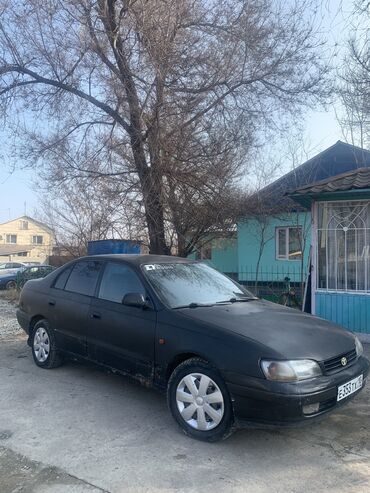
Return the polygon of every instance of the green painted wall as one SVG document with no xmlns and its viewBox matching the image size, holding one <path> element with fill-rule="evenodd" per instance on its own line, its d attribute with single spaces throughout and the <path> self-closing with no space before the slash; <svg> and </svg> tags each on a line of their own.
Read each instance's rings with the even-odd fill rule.
<svg viewBox="0 0 370 493">
<path fill-rule="evenodd" d="M 303 271 L 306 272 L 309 252 L 309 248 L 311 243 L 311 212 L 293 212 L 267 217 L 265 221 L 258 221 L 254 218 L 238 223 L 238 269 L 240 281 L 254 280 L 255 278 L 262 232 L 264 228 L 264 236 L 267 241 L 263 250 L 260 263 L 259 276 L 259 281 L 283 280 L 285 276 L 290 277 L 292 281 L 300 282 L 301 265 L 301 261 L 297 260 L 276 260 L 275 230 L 277 227 L 296 226 L 301 226 L 305 240 Z"/>
<path fill-rule="evenodd" d="M 226 273 L 237 273 L 238 269 L 238 243 L 236 238 L 232 238 L 228 239 L 218 239 L 212 240 L 212 250 L 210 264 L 220 271 Z M 194 260 L 196 257 L 195 252 L 188 257 Z"/>
<path fill-rule="evenodd" d="M 213 266 L 222 272 L 227 273 L 238 273 L 238 249 L 237 238 L 234 239 L 218 239 L 213 241 L 212 246 L 212 256 L 211 261 Z"/>
<path fill-rule="evenodd" d="M 343 326 L 348 329 L 355 332 L 370 334 L 370 298 L 368 294 L 360 293 L 353 293 L 316 291 L 315 295 L 316 303 L 316 307 L 315 314 L 318 316 Z"/>
</svg>

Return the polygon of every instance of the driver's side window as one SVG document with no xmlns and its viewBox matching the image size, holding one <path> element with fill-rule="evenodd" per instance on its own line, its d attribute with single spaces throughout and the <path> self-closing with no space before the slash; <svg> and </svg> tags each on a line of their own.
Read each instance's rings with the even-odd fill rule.
<svg viewBox="0 0 370 493">
<path fill-rule="evenodd" d="M 124 264 L 109 261 L 105 267 L 100 286 L 98 297 L 102 299 L 118 303 L 122 303 L 124 296 L 129 293 L 138 293 L 146 295 L 145 289 L 137 274 L 128 266 Z"/>
</svg>

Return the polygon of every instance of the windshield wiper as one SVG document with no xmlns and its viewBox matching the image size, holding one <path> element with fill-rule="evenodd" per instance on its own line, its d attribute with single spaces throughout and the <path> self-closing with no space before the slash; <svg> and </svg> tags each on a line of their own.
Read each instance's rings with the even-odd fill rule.
<svg viewBox="0 0 370 493">
<path fill-rule="evenodd" d="M 220 304 L 228 302 L 232 303 L 239 302 L 246 302 L 250 301 L 257 300 L 259 299 L 256 297 L 246 297 L 240 298 L 232 297 L 232 298 L 222 301 L 216 303 L 219 304 Z"/>
<path fill-rule="evenodd" d="M 173 307 L 173 309 L 188 308 L 208 307 L 214 306 L 214 303 L 200 303 L 192 302 L 192 303 L 184 305 Z"/>
</svg>

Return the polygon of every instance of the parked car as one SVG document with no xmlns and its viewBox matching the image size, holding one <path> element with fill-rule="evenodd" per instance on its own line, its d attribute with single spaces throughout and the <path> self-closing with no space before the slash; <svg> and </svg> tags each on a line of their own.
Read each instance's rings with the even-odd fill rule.
<svg viewBox="0 0 370 493">
<path fill-rule="evenodd" d="M 6 273 L 16 271 L 26 266 L 26 264 L 25 263 L 15 262 L 7 262 L 3 263 L 0 263 L 0 276 L 2 273 Z"/>
<path fill-rule="evenodd" d="M 30 265 L 17 272 L 16 277 L 16 285 L 18 289 L 21 289 L 28 280 L 42 278 L 44 277 L 54 270 L 54 267 L 47 265 Z"/>
<path fill-rule="evenodd" d="M 27 282 L 22 291 L 16 318 L 26 332 L 36 366 L 48 369 L 59 366 L 66 356 L 88 359 L 166 391 L 170 410 L 184 432 L 197 439 L 213 441 L 227 437 L 235 428 L 247 422 L 284 425 L 312 421 L 350 401 L 363 388 L 369 369 L 369 361 L 364 357 L 361 343 L 353 334 L 324 320 L 255 297 L 243 287 L 204 263 L 172 257 L 143 255 L 102 255 L 78 259 L 56 270 L 44 278 Z"/>
<path fill-rule="evenodd" d="M 15 269 L 7 270 L 3 270 L 4 274 L 0 274 L 0 289 L 14 289 L 16 288 L 21 289 L 28 280 L 33 279 L 45 277 L 48 274 L 55 268 L 48 265 L 32 265 L 30 266 L 23 266 L 19 268 Z"/>
<path fill-rule="evenodd" d="M 0 289 L 7 289 L 7 290 L 16 288 L 16 282 L 17 270 L 15 271 L 10 271 L 6 270 L 3 274 L 0 274 Z"/>
</svg>

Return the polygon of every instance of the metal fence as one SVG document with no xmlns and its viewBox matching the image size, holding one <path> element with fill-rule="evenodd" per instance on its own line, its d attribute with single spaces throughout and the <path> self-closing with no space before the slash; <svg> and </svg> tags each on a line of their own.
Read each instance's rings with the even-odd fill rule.
<svg viewBox="0 0 370 493">
<path fill-rule="evenodd" d="M 239 283 L 244 285 L 257 296 L 278 303 L 284 303 L 288 292 L 293 293 L 298 303 L 302 303 L 303 296 L 306 278 L 306 272 L 301 270 L 300 266 L 284 268 L 285 267 L 269 268 L 265 268 L 262 265 L 257 274 L 255 267 L 242 266 L 237 275 L 237 279 Z"/>
</svg>

